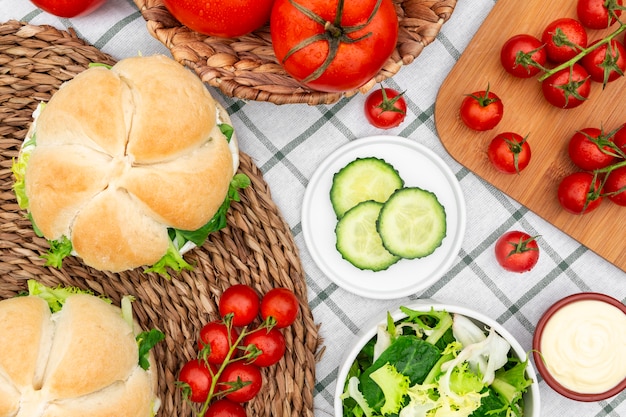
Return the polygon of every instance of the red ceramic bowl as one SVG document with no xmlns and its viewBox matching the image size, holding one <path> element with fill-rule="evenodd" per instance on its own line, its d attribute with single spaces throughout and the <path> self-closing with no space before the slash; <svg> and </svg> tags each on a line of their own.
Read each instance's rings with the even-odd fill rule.
<svg viewBox="0 0 626 417">
<path fill-rule="evenodd" d="M 547 384 L 558 393 L 568 398 L 579 401 L 590 402 L 598 401 L 606 399 L 616 395 L 626 388 L 626 378 L 610 389 L 604 392 L 598 393 L 582 393 L 574 391 L 565 387 L 553 377 L 544 362 L 541 355 L 541 343 L 544 330 L 546 325 L 556 312 L 566 306 L 576 302 L 588 300 L 605 302 L 619 309 L 626 315 L 626 306 L 619 301 L 605 294 L 588 292 L 571 295 L 562 299 L 551 306 L 544 314 L 539 321 L 536 328 L 533 339 L 533 356 L 536 368 Z"/>
</svg>

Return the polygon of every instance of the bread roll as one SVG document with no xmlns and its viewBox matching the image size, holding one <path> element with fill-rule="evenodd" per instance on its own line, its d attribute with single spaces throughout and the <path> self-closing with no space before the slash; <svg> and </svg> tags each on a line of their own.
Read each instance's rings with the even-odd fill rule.
<svg viewBox="0 0 626 417">
<path fill-rule="evenodd" d="M 100 270 L 118 272 L 157 262 L 166 252 L 170 244 L 168 228 L 193 231 L 208 223 L 223 203 L 238 162 L 236 140 L 229 143 L 218 127 L 218 123 L 229 123 L 228 115 L 211 96 L 199 78 L 176 62 L 163 56 L 125 58 L 111 68 L 93 67 L 81 73 L 61 87 L 41 112 L 33 128 L 37 145 L 30 156 L 25 175 L 25 190 L 33 222 L 48 240 L 57 240 L 64 236 L 71 240 L 74 252 L 86 264 Z"/>
</svg>

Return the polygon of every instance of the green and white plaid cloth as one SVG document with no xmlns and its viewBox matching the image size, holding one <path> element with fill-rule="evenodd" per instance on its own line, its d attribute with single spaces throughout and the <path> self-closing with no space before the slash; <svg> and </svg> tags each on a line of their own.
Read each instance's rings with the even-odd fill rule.
<svg viewBox="0 0 626 417">
<path fill-rule="evenodd" d="M 369 125 L 361 111 L 366 96 L 358 95 L 331 105 L 277 105 L 230 99 L 215 91 L 214 95 L 226 106 L 236 127 L 241 149 L 253 158 L 271 189 L 273 198 L 290 226 L 300 251 L 309 291 L 309 301 L 316 322 L 320 324 L 326 350 L 316 369 L 315 416 L 333 416 L 333 399 L 338 368 L 355 334 L 374 317 L 384 317 L 385 312 L 417 298 L 427 298 L 471 307 L 495 319 L 517 338 L 525 350 L 530 351 L 534 328 L 543 312 L 554 302 L 569 294 L 586 291 L 602 292 L 626 302 L 626 273 L 592 252 L 530 211 L 480 179 L 450 157 L 437 137 L 433 115 L 436 96 L 440 85 L 494 5 L 496 0 L 460 0 L 450 21 L 445 24 L 436 41 L 427 47 L 414 63 L 404 68 L 385 85 L 406 91 L 408 113 L 405 122 L 398 128 L 383 132 Z M 450 270 L 430 288 L 402 299 L 386 300 L 365 299 L 343 290 L 322 274 L 313 261 L 304 243 L 301 224 L 301 207 L 307 183 L 320 163 L 337 148 L 359 138 L 380 134 L 398 135 L 420 143 L 434 151 L 451 167 L 462 187 L 467 206 L 467 228 L 461 249 Z M 132 0 L 111 0 L 91 15 L 74 19 L 61 19 L 40 11 L 27 0 L 0 0 L 0 21 L 15 19 L 39 25 L 49 24 L 61 29 L 74 28 L 79 36 L 119 60 L 136 54 L 170 53 L 167 49 L 148 33 L 143 19 Z M 523 230 L 532 235 L 539 235 L 541 254 L 538 265 L 530 272 L 523 274 L 506 273 L 497 265 L 493 253 L 494 242 L 502 233 L 514 229 Z M 586 403 L 569 400 L 552 391 L 544 381 L 540 381 L 542 416 L 626 416 L 626 391 L 606 401 Z"/>
</svg>

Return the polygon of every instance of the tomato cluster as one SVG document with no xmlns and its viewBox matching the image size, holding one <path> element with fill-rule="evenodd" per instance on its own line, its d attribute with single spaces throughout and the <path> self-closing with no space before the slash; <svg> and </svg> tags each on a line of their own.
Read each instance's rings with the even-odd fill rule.
<svg viewBox="0 0 626 417">
<path fill-rule="evenodd" d="M 299 302 L 294 293 L 286 288 L 273 288 L 260 298 L 253 288 L 244 284 L 238 284 L 225 289 L 219 301 L 220 319 L 206 323 L 199 332 L 197 357 L 189 361 L 181 368 L 178 378 L 178 383 L 186 399 L 192 402 L 202 404 L 198 414 L 201 417 L 246 417 L 246 412 L 243 404 L 253 399 L 263 386 L 262 368 L 274 365 L 280 361 L 286 350 L 285 338 L 281 330 L 293 324 L 299 311 Z"/>
</svg>

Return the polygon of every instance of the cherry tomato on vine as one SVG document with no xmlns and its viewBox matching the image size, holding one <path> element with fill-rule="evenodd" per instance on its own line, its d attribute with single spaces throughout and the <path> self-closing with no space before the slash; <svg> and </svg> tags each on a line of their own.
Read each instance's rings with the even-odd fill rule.
<svg viewBox="0 0 626 417">
<path fill-rule="evenodd" d="M 545 45 L 547 56 L 549 60 L 555 63 L 563 63 L 569 60 L 578 54 L 581 50 L 587 46 L 588 37 L 584 27 L 578 20 L 566 17 L 557 19 L 548 24 L 545 28 L 542 34 L 542 41 Z"/>
<path fill-rule="evenodd" d="M 583 214 L 588 213 L 594 210 L 600 205 L 602 199 L 601 180 L 589 172 L 575 172 L 564 177 L 559 185 L 557 194 L 559 202 L 563 209 L 574 214 Z"/>
<path fill-rule="evenodd" d="M 529 78 L 537 75 L 546 64 L 547 60 L 547 55 L 543 43 L 535 37 L 529 34 L 518 34 L 508 39 L 502 46 L 500 56 L 501 64 L 505 71 L 514 76 L 520 78 Z"/>
<path fill-rule="evenodd" d="M 406 101 L 401 93 L 391 88 L 381 88 L 374 91 L 367 96 L 364 105 L 364 109 L 366 117 L 371 124 L 377 128 L 386 129 L 396 127 L 404 121 L 406 115 L 407 107 Z"/>
<path fill-rule="evenodd" d="M 541 82 L 542 92 L 547 101 L 556 107 L 567 109 L 573 108 L 578 106 L 585 102 L 589 97 L 591 90 L 591 82 L 587 71 L 580 64 L 576 63 L 569 68 L 565 68 L 553 74 Z"/>
<path fill-rule="evenodd" d="M 200 336 L 198 342 L 198 347 L 200 351 L 204 350 L 208 351 L 208 355 L 203 359 L 212 364 L 221 364 L 225 359 L 231 347 L 235 344 L 238 337 L 238 334 L 235 329 L 231 327 L 230 329 L 222 321 L 213 321 L 204 325 L 200 332 Z"/>
<path fill-rule="evenodd" d="M 531 158 L 531 148 L 527 141 L 527 138 L 513 132 L 505 132 L 497 135 L 493 138 L 488 147 L 487 154 L 489 159 L 492 164 L 498 171 L 509 174 L 519 173 L 528 166 Z"/>
<path fill-rule="evenodd" d="M 244 284 L 237 284 L 229 287 L 222 293 L 219 300 L 218 307 L 220 315 L 224 317 L 228 314 L 233 314 L 232 325 L 238 327 L 245 326 L 249 324 L 258 316 L 260 301 L 258 294 L 252 287 Z"/>
<path fill-rule="evenodd" d="M 611 82 L 624 75 L 624 71 L 626 71 L 626 49 L 622 43 L 613 38 L 610 43 L 601 45 L 586 55 L 580 60 L 580 64 L 586 69 L 592 81 L 605 84 Z M 590 45 L 597 44 L 597 40 Z"/>
<path fill-rule="evenodd" d="M 261 317 L 265 320 L 271 317 L 276 320 L 275 328 L 284 328 L 293 324 L 297 316 L 299 309 L 299 303 L 297 298 L 293 292 L 286 288 L 279 287 L 277 288 L 273 288 L 264 295 L 261 302 Z"/>
<path fill-rule="evenodd" d="M 181 384 L 183 391 L 183 396 L 193 402 L 197 402 L 201 403 L 205 402 L 208 396 L 213 379 L 216 371 L 213 365 L 208 365 L 203 361 L 199 359 L 194 359 L 186 363 L 181 369 L 178 379 Z"/>
<path fill-rule="evenodd" d="M 607 28 L 616 22 L 616 18 L 620 16 L 622 11 L 619 7 L 623 5 L 623 0 L 578 0 L 577 5 L 577 16 L 579 21 L 586 27 L 592 29 L 602 29 Z"/>
<path fill-rule="evenodd" d="M 241 404 L 234 402 L 225 398 L 214 401 L 210 404 L 204 416 L 205 417 L 247 417 L 245 409 Z"/>
<path fill-rule="evenodd" d="M 243 338 L 242 345 L 245 347 L 252 345 L 256 346 L 262 353 L 250 362 L 260 367 L 267 367 L 275 364 L 282 358 L 286 350 L 286 345 L 284 335 L 275 327 L 268 330 L 266 329 L 261 329 L 254 332 L 250 333 Z"/>
<path fill-rule="evenodd" d="M 529 271 L 537 264 L 540 253 L 536 238 L 522 231 L 510 231 L 503 234 L 495 243 L 495 253 L 496 259 L 500 266 L 506 270 L 512 272 L 521 273 Z"/>
<path fill-rule="evenodd" d="M 603 192 L 612 202 L 621 206 L 626 206 L 626 166 L 622 166 L 614 169 L 608 174 L 604 184 Z"/>
<path fill-rule="evenodd" d="M 192 30 L 206 35 L 230 38 L 242 36 L 260 28 L 268 23 L 274 0 L 208 0 L 200 1 L 178 0 L 162 0 L 168 10 L 178 21 Z"/>
<path fill-rule="evenodd" d="M 604 168 L 612 164 L 615 160 L 614 152 L 610 146 L 611 138 L 598 128 L 583 128 L 572 135 L 568 144 L 568 153 L 570 158 L 575 165 L 584 170 L 591 171 L 598 169 Z"/>
<path fill-rule="evenodd" d="M 218 386 L 220 391 L 236 388 L 235 390 L 226 394 L 225 397 L 230 400 L 239 403 L 247 402 L 254 398 L 258 393 L 262 386 L 262 375 L 260 370 L 257 366 L 239 361 L 233 362 L 226 365 L 218 379 Z"/>
<path fill-rule="evenodd" d="M 616 132 L 613 137 L 613 141 L 616 146 L 623 151 L 624 155 L 622 155 L 625 159 L 626 157 L 626 123 L 624 123 Z"/>
<path fill-rule="evenodd" d="M 502 100 L 494 93 L 490 91 L 488 86 L 487 90 L 477 91 L 466 96 L 461 103 L 460 110 L 460 116 L 465 125 L 474 130 L 481 131 L 491 130 L 500 122 L 503 116 L 504 108 Z"/>
<path fill-rule="evenodd" d="M 84 16 L 94 11 L 106 2 L 106 0 L 30 0 L 33 4 L 45 11 L 56 16 L 68 18 Z"/>
<path fill-rule="evenodd" d="M 398 33 L 398 17 L 393 2 L 389 0 L 382 0 L 377 8 L 378 0 L 365 0 L 357 2 L 340 0 L 298 0 L 299 9 L 289 0 L 276 0 L 271 13 L 270 26 L 272 44 L 277 60 L 292 77 L 314 90 L 330 92 L 342 92 L 356 89 L 371 80 L 380 70 L 396 48 Z M 302 45 L 302 41 L 319 40 Z"/>
</svg>

